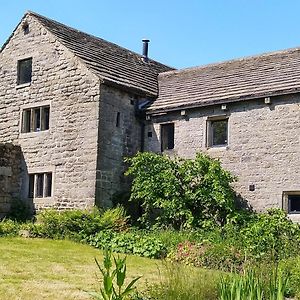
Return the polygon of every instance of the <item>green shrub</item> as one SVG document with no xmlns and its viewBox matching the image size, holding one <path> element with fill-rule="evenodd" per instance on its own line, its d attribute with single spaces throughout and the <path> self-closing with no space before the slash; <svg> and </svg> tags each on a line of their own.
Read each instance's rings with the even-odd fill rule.
<svg viewBox="0 0 300 300">
<path fill-rule="evenodd" d="M 9 219 L 5 219 L 1 221 L 0 222 L 0 236 L 17 236 L 20 228 L 20 224 L 17 222 Z"/>
<path fill-rule="evenodd" d="M 225 271 L 232 271 L 233 269 L 238 271 L 243 269 L 245 262 L 245 258 L 241 252 L 233 246 L 225 243 L 220 243 L 212 244 L 207 242 L 198 244 L 188 241 L 179 244 L 175 251 L 171 251 L 168 255 L 168 259 L 174 262 L 178 262 L 197 267 L 203 267 L 213 269 L 217 269 Z"/>
<path fill-rule="evenodd" d="M 102 249 L 111 248 L 113 252 L 132 254 L 146 257 L 151 258 L 161 258 L 166 256 L 166 248 L 161 241 L 157 238 L 153 236 L 148 236 L 146 232 L 142 231 L 136 232 L 134 231 L 122 232 L 106 231 L 102 231 L 97 234 L 88 238 L 87 241 L 89 244 L 97 248 Z"/>
<path fill-rule="evenodd" d="M 86 238 L 91 235 L 95 234 L 100 231 L 109 229 L 117 231 L 124 230 L 127 226 L 127 218 L 125 215 L 124 209 L 120 207 L 116 207 L 116 208 L 105 211 L 104 212 L 96 208 L 89 210 L 67 210 L 63 211 L 47 210 L 42 211 L 37 217 L 37 228 L 31 228 L 37 236 L 48 238 L 68 238 L 79 241 Z"/>
<path fill-rule="evenodd" d="M 242 246 L 249 259 L 260 260 L 267 260 L 275 261 L 292 256 L 296 256 L 299 252 L 300 246 L 300 230 L 299 225 L 292 222 L 284 211 L 279 209 L 270 209 L 267 213 L 257 214 L 255 218 L 245 226 L 241 230 L 239 235 Z"/>
<path fill-rule="evenodd" d="M 133 181 L 130 200 L 140 202 L 143 209 L 142 217 L 140 218 L 142 225 L 147 226 L 155 223 L 161 225 L 170 225 L 177 229 L 184 227 L 189 228 L 196 227 L 200 227 L 207 222 L 215 224 L 224 224 L 227 218 L 234 210 L 234 194 L 230 185 L 234 180 L 233 176 L 222 168 L 220 162 L 205 155 L 198 153 L 195 159 L 184 159 L 176 158 L 172 159 L 164 155 L 144 152 L 145 153 L 138 153 L 135 157 L 125 159 L 130 164 L 126 175 L 132 175 Z"/>
</svg>

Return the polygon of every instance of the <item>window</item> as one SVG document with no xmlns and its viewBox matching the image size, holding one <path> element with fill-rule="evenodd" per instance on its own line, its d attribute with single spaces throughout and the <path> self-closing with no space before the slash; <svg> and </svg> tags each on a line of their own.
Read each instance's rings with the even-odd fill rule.
<svg viewBox="0 0 300 300">
<path fill-rule="evenodd" d="M 174 123 L 171 123 L 167 124 L 162 124 L 161 127 L 161 151 L 174 149 Z"/>
<path fill-rule="evenodd" d="M 20 60 L 18 61 L 17 84 L 19 85 L 32 82 L 31 81 L 32 73 L 32 58 L 27 58 L 29 59 Z"/>
<path fill-rule="evenodd" d="M 28 195 L 29 198 L 40 198 L 51 197 L 52 195 L 52 173 L 37 173 L 35 174 L 29 174 L 29 178 Z"/>
<path fill-rule="evenodd" d="M 228 118 L 221 118 L 223 119 L 217 118 L 219 119 L 214 119 L 208 120 L 207 133 L 207 141 L 208 147 L 214 147 L 227 146 L 228 142 Z"/>
<path fill-rule="evenodd" d="M 32 132 L 44 131 L 49 129 L 50 110 L 50 106 L 48 105 L 49 106 L 44 106 L 26 109 L 23 110 L 22 119 L 22 131 L 23 133 Z"/>
<path fill-rule="evenodd" d="M 117 112 L 116 119 L 116 127 L 120 127 L 120 112 Z"/>
<path fill-rule="evenodd" d="M 291 191 L 289 192 L 284 192 L 283 195 L 283 205 L 289 214 L 300 214 L 300 191 Z"/>
</svg>

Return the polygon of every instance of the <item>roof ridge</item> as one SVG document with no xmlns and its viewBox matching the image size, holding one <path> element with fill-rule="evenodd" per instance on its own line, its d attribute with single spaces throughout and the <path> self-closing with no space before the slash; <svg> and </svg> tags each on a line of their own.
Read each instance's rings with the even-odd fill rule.
<svg viewBox="0 0 300 300">
<path fill-rule="evenodd" d="M 63 26 L 69 29 L 77 32 L 77 33 L 85 35 L 89 37 L 100 41 L 106 43 L 123 50 L 131 53 L 140 57 L 141 61 L 143 61 L 142 58 L 143 58 L 142 54 L 136 52 L 124 47 L 117 44 L 104 39 L 94 35 L 88 33 L 69 26 L 63 23 L 59 22 L 55 20 L 44 16 L 32 11 L 28 10 L 26 13 L 45 20 L 48 21 L 58 24 L 59 26 Z M 145 62 L 144 62 L 146 66 L 149 63 L 148 62 L 152 62 L 160 65 L 163 66 L 174 69 L 174 68 L 159 62 L 159 61 L 152 59 L 149 57 L 147 63 Z"/>
<path fill-rule="evenodd" d="M 269 56 L 278 55 L 282 54 L 295 52 L 300 51 L 300 46 L 281 50 L 277 50 L 269 52 L 264 52 L 264 53 L 247 56 L 232 59 L 219 62 L 215 62 L 202 65 L 198 66 L 183 68 L 184 69 L 173 70 L 167 71 L 159 74 L 159 76 L 163 76 L 166 75 L 183 73 L 191 71 L 195 71 L 208 68 L 217 66 L 230 64 L 236 62 L 248 61 L 252 59 L 268 57 Z"/>
</svg>

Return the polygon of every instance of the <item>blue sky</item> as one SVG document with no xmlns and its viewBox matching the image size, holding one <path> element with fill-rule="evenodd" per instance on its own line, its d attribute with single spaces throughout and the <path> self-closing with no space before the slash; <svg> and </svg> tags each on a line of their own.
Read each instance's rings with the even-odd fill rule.
<svg viewBox="0 0 300 300">
<path fill-rule="evenodd" d="M 147 36 L 151 41 L 149 51 L 150 57 L 168 65 L 178 68 L 189 67 L 272 51 L 300 46 L 300 0 L 188 0 L 184 1 L 154 0 L 147 1 L 125 0 L 29 0 L 2 0 L 0 10 L 0 44 L 3 44 L 26 11 L 31 10 L 68 25 L 118 44 L 136 52 L 141 52 L 142 47 L 141 39 Z"/>
</svg>

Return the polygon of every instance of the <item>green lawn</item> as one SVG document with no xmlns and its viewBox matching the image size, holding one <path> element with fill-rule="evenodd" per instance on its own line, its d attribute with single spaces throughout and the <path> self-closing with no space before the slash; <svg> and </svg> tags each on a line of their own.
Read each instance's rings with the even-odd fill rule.
<svg viewBox="0 0 300 300">
<path fill-rule="evenodd" d="M 101 277 L 94 261 L 95 256 L 102 264 L 102 252 L 89 246 L 76 243 L 69 241 L 63 241 L 39 239 L 11 238 L 0 238 L 0 299 L 6 300 L 23 299 L 21 300 L 49 299 L 53 300 L 76 299 L 91 299 L 86 291 L 99 290 L 99 284 L 98 279 Z M 178 278 L 169 279 L 160 287 L 165 291 L 168 284 L 181 290 L 183 294 L 192 289 L 198 294 L 194 299 L 215 299 L 215 297 L 200 296 L 204 293 L 213 296 L 210 291 L 215 283 L 217 272 L 184 267 L 174 273 Z M 160 260 L 149 259 L 133 256 L 127 256 L 128 281 L 138 276 L 142 276 L 137 285 L 140 291 L 146 288 L 149 284 L 158 283 L 164 278 L 162 274 L 167 274 L 171 270 L 169 265 L 166 272 L 166 265 Z M 207 288 L 207 282 L 210 290 L 207 293 L 204 289 L 200 294 L 199 290 L 203 287 Z M 178 298 L 173 295 L 166 299 L 183 299 L 179 296 Z M 171 292 L 177 294 L 177 290 Z"/>
<path fill-rule="evenodd" d="M 0 238 L 0 299 L 7 300 L 20 299 L 24 300 L 45 299 L 90 299 L 86 292 L 98 289 L 97 280 L 98 271 L 94 261 L 94 257 L 98 258 L 102 263 L 102 258 L 101 251 L 94 249 L 89 246 L 83 245 L 68 241 L 59 241 L 39 239 L 5 238 Z M 160 265 L 160 261 L 131 256 L 128 256 L 127 260 L 128 264 L 128 272 L 129 278 L 144 275 L 138 284 L 141 286 L 145 285 L 146 280 L 150 282 L 157 281 L 159 273 L 158 269 Z"/>
</svg>

